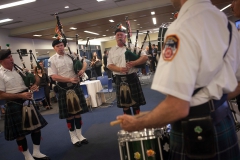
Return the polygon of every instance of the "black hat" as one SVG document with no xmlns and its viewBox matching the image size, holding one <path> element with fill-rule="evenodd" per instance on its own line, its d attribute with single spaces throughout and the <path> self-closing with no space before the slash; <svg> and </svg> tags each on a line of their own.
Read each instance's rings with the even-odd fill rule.
<svg viewBox="0 0 240 160">
<path fill-rule="evenodd" d="M 115 32 L 115 36 L 117 32 L 121 32 L 126 33 L 125 30 L 121 29 L 117 29 Z"/>
<path fill-rule="evenodd" d="M 122 24 L 120 23 L 116 25 L 118 26 L 116 27 L 117 29 L 115 31 L 115 36 L 117 32 L 121 32 L 125 33 L 125 31 L 122 27 Z"/>
<path fill-rule="evenodd" d="M 4 50 L 0 50 L 0 60 L 4 60 L 6 58 L 11 54 L 11 50 L 9 49 L 2 49 Z"/>
<path fill-rule="evenodd" d="M 64 44 L 64 47 L 66 47 L 66 43 L 64 39 L 55 39 L 52 43 L 52 47 L 54 47 L 54 46 L 59 44 L 62 43 Z"/>
</svg>

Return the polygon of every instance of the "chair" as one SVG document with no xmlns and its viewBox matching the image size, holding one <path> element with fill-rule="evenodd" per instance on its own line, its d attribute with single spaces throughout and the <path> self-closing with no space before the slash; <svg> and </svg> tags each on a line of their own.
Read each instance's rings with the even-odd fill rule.
<svg viewBox="0 0 240 160">
<path fill-rule="evenodd" d="M 112 99 L 113 95 L 112 97 L 113 89 L 112 82 L 112 78 L 108 78 L 107 76 L 101 76 L 97 77 L 98 81 L 99 79 L 103 87 L 103 89 L 96 93 L 99 94 L 103 93 L 106 94 L 110 94 L 109 98 L 105 100 L 107 101 L 111 99 Z"/>
<path fill-rule="evenodd" d="M 44 100 L 46 101 L 48 106 L 50 105 L 48 103 L 45 96 L 44 89 L 43 87 L 40 87 L 38 91 L 33 92 L 33 97 L 35 104 L 37 102 L 38 103 Z"/>
<path fill-rule="evenodd" d="M 87 87 L 84 83 L 83 85 L 80 85 L 80 86 L 82 90 L 87 103 L 91 111 L 92 111 L 92 108 L 91 97 L 88 93 Z"/>
<path fill-rule="evenodd" d="M 2 108 L 5 108 L 5 100 L 0 100 L 0 109 Z M 2 114 L 1 109 L 0 111 L 0 120 L 2 115 L 1 114 Z M 1 132 L 0 131 L 0 133 L 1 133 Z"/>
</svg>

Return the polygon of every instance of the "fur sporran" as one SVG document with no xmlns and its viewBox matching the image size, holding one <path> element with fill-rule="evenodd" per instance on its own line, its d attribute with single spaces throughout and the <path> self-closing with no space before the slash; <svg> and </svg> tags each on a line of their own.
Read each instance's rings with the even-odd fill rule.
<svg viewBox="0 0 240 160">
<path fill-rule="evenodd" d="M 25 130 L 30 130 L 30 131 L 40 127 L 41 125 L 41 124 L 38 117 L 35 109 L 33 105 L 29 103 L 28 105 L 24 105 L 22 109 L 22 129 Z"/>
<path fill-rule="evenodd" d="M 80 105 L 80 101 L 74 90 L 71 89 L 66 92 L 66 96 L 68 112 L 70 114 L 75 114 L 81 111 L 82 109 Z"/>
<path fill-rule="evenodd" d="M 128 83 L 124 82 L 121 82 L 120 85 L 120 105 L 124 107 L 129 107 L 135 104 L 137 103 L 132 99 L 131 92 L 130 88 L 129 87 Z"/>
</svg>

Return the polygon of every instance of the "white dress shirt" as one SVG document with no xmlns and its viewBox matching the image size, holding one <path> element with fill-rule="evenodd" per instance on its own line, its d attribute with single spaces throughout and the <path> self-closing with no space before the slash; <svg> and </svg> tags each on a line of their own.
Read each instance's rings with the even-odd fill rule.
<svg viewBox="0 0 240 160">
<path fill-rule="evenodd" d="M 228 47 L 229 41 L 229 31 L 227 27 L 228 20 L 224 13 L 220 12 L 219 9 L 212 5 L 210 0 L 190 0 L 185 2 L 180 11 L 177 18 L 169 27 L 165 35 L 165 42 L 166 44 L 161 55 L 153 81 L 151 88 L 167 95 L 171 95 L 190 102 L 190 106 L 194 106 L 205 103 L 211 99 L 221 99 L 222 94 L 234 91 L 237 85 L 237 81 L 240 81 L 240 70 L 239 66 L 240 62 L 240 39 L 238 35 L 236 27 L 232 24 L 232 31 L 233 29 L 231 44 L 224 59 L 223 56 Z M 192 97 L 193 91 L 201 87 L 205 87 L 196 94 Z M 176 45 L 171 46 L 177 38 Z M 168 37 L 174 37 L 172 39 Z"/>
<path fill-rule="evenodd" d="M 113 64 L 119 67 L 126 67 L 126 61 L 125 56 L 126 48 L 124 45 L 123 47 L 115 46 L 116 47 L 112 47 L 109 51 L 107 62 L 107 66 L 111 64 Z M 130 67 L 128 74 L 134 73 L 138 71 L 140 69 L 133 67 L 131 69 Z M 124 75 L 124 73 L 117 72 L 113 71 L 113 74 L 116 75 Z M 146 55 L 146 53 L 143 49 L 141 52 L 141 56 Z M 133 51 L 134 47 L 132 44 L 131 49 L 132 53 Z M 136 53 L 138 54 L 140 49 L 138 48 L 137 47 L 137 51 Z"/>
<path fill-rule="evenodd" d="M 18 93 L 23 91 L 27 89 L 22 78 L 18 72 L 13 68 L 11 72 L 10 70 L 4 68 L 2 65 L 0 68 L 0 90 L 7 93 Z"/>
</svg>

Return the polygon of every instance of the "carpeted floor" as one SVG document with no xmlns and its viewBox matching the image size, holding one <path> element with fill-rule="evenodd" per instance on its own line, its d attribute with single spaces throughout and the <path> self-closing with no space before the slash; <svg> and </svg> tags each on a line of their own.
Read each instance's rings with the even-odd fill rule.
<svg viewBox="0 0 240 160">
<path fill-rule="evenodd" d="M 117 133 L 121 130 L 118 124 L 112 127 L 108 124 L 112 121 L 116 119 L 116 116 L 122 114 L 122 109 L 117 108 L 115 103 L 110 107 L 107 105 L 103 105 L 97 108 L 94 108 L 93 111 L 82 115 L 83 122 L 82 131 L 84 136 L 88 139 L 90 143 L 79 148 L 75 147 L 71 144 L 70 138 L 66 124 L 65 120 L 60 120 L 58 117 L 58 110 L 57 103 L 53 103 L 53 110 L 42 110 L 41 112 L 49 124 L 42 130 L 41 152 L 51 157 L 51 160 L 120 160 L 118 144 L 118 138 Z M 24 160 L 22 153 L 19 152 L 17 148 L 16 141 L 6 141 L 4 138 L 4 133 L 2 132 L 0 135 L 0 160 Z M 147 104 L 141 107 L 141 111 L 148 111 L 152 109 L 161 101 L 165 98 L 165 96 L 157 92 L 150 89 L 150 84 L 143 85 L 143 90 L 146 98 Z M 32 142 L 30 136 L 27 136 L 28 143 L 30 152 L 32 152 Z M 0 130 L 3 131 L 4 118 L 0 119 Z M 240 135 L 238 131 L 238 136 L 240 140 Z M 239 119 L 240 120 L 239 116 L 237 115 Z"/>
</svg>

